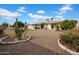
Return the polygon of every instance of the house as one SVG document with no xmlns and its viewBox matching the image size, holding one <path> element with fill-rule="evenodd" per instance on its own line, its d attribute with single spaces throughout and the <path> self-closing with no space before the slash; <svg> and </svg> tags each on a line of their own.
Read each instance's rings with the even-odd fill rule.
<svg viewBox="0 0 79 59">
<path fill-rule="evenodd" d="M 59 26 L 59 30 L 61 30 L 60 25 L 60 23 L 63 21 L 57 21 L 52 20 L 48 21 L 42 22 L 32 24 L 28 24 L 27 27 L 29 29 L 43 29 L 56 30 L 57 29 L 56 26 L 57 24 Z"/>
<path fill-rule="evenodd" d="M 76 28 L 78 31 L 79 29 L 79 21 L 77 21 Z"/>
</svg>

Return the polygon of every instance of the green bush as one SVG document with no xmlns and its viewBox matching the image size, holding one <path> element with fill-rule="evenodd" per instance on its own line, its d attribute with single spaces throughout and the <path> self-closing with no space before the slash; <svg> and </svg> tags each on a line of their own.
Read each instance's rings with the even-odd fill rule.
<svg viewBox="0 0 79 59">
<path fill-rule="evenodd" d="M 56 24 L 55 26 L 57 31 L 58 31 L 60 27 L 59 28 L 59 24 Z"/>
<path fill-rule="evenodd" d="M 64 20 L 61 24 L 60 22 L 60 26 L 62 30 L 67 30 L 75 28 L 75 27 L 77 23 L 77 21 L 75 20 Z"/>
<path fill-rule="evenodd" d="M 62 42 L 70 47 L 75 51 L 78 51 L 79 53 L 79 37 L 77 33 L 69 32 L 67 33 L 65 33 L 60 36 L 61 42 Z"/>
</svg>

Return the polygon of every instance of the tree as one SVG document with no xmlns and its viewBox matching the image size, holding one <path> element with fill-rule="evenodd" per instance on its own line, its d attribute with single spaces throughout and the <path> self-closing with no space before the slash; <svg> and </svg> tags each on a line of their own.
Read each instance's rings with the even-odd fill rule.
<svg viewBox="0 0 79 59">
<path fill-rule="evenodd" d="M 16 25 L 17 24 L 17 26 L 21 28 L 22 27 L 24 27 L 24 23 L 20 21 L 18 21 L 18 25 L 17 22 L 18 18 L 16 18 L 16 21 L 13 25 L 14 28 Z"/>
<path fill-rule="evenodd" d="M 77 21 L 75 20 L 67 20 L 63 21 L 60 25 L 61 29 L 65 30 L 72 29 L 76 26 Z"/>
<path fill-rule="evenodd" d="M 77 23 L 77 20 L 71 20 L 71 22 L 73 25 L 73 27 L 75 27 Z"/>
<path fill-rule="evenodd" d="M 3 22 L 2 26 L 4 27 L 2 28 L 7 28 L 8 27 L 8 23 L 4 22 Z"/>
</svg>

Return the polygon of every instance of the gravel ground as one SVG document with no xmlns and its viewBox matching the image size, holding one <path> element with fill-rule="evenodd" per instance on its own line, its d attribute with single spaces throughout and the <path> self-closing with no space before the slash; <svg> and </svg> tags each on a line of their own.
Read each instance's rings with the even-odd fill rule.
<svg viewBox="0 0 79 59">
<path fill-rule="evenodd" d="M 4 42 L 11 42 L 15 41 L 13 38 L 9 37 L 8 38 L 1 40 Z"/>
<path fill-rule="evenodd" d="M 9 36 L 6 34 L 2 34 L 1 36 L 0 34 L 0 39 L 6 36 Z"/>
<path fill-rule="evenodd" d="M 58 45 L 57 41 L 61 32 L 59 32 L 51 30 L 31 30 L 33 31 L 29 31 L 28 34 L 29 35 L 33 36 L 32 37 L 30 41 L 29 39 L 29 41 L 20 43 L 8 45 L 1 45 L 0 43 L 0 54 L 2 55 L 6 54 L 7 55 L 68 55 L 70 54 L 60 48 Z"/>
</svg>

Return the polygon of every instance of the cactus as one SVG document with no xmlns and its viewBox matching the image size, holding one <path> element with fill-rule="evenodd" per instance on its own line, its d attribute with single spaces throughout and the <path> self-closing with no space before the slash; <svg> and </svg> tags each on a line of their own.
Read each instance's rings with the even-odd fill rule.
<svg viewBox="0 0 79 59">
<path fill-rule="evenodd" d="M 17 37 L 20 41 L 22 39 L 22 35 L 25 30 L 25 29 L 22 28 L 24 27 L 18 27 L 18 19 L 16 17 L 16 21 L 15 32 Z"/>
</svg>

